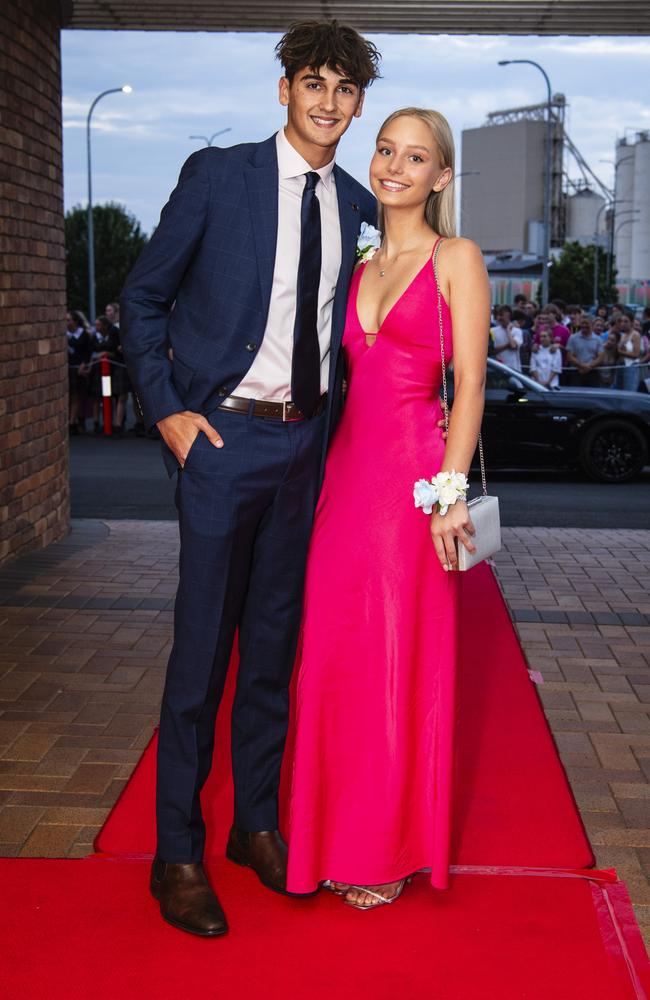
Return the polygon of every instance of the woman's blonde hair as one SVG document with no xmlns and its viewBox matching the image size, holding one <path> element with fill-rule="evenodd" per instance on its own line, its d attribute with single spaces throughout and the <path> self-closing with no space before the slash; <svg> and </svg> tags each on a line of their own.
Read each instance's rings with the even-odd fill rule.
<svg viewBox="0 0 650 1000">
<path fill-rule="evenodd" d="M 453 175 L 455 168 L 455 156 L 453 136 L 449 123 L 443 115 L 435 110 L 412 107 L 407 107 L 393 112 L 382 124 L 377 135 L 377 140 L 392 122 L 401 117 L 415 117 L 423 121 L 429 126 L 438 151 L 442 167 L 451 169 Z M 424 215 L 429 226 L 440 235 L 448 237 L 456 237 L 456 217 L 454 184 L 455 180 L 453 176 L 451 180 L 442 191 L 438 192 L 432 190 L 425 204 Z M 379 228 L 383 233 L 383 206 L 378 204 L 378 218 Z"/>
</svg>

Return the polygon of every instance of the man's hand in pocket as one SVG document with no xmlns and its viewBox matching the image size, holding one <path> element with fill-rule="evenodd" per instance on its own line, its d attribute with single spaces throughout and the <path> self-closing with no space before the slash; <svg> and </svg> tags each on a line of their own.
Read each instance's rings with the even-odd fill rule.
<svg viewBox="0 0 650 1000">
<path fill-rule="evenodd" d="M 202 414 L 189 411 L 180 411 L 158 421 L 157 426 L 166 444 L 174 454 L 181 467 L 184 467 L 187 456 L 199 433 L 203 432 L 211 443 L 218 448 L 223 447 L 224 443 L 220 435 Z"/>
</svg>

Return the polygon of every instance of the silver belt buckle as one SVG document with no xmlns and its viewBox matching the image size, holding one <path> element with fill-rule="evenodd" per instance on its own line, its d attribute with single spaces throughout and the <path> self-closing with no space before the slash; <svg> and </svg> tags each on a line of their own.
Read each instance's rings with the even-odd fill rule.
<svg viewBox="0 0 650 1000">
<path fill-rule="evenodd" d="M 282 422 L 295 422 L 299 421 L 304 418 L 301 412 L 295 405 L 292 401 L 288 401 L 284 400 L 286 401 L 282 401 Z M 288 415 L 288 408 L 292 405 L 294 406 L 298 415 L 292 417 Z"/>
</svg>

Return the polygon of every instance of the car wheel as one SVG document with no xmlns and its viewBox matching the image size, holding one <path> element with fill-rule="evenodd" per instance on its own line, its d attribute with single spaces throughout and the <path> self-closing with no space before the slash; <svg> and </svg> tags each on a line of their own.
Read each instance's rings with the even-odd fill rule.
<svg viewBox="0 0 650 1000">
<path fill-rule="evenodd" d="M 648 448 L 642 432 L 632 423 L 621 419 L 608 419 L 598 423 L 587 430 L 582 440 L 580 450 L 580 463 L 587 476 L 593 480 L 601 482 L 618 483 L 628 481 L 639 474 L 648 461 Z"/>
</svg>

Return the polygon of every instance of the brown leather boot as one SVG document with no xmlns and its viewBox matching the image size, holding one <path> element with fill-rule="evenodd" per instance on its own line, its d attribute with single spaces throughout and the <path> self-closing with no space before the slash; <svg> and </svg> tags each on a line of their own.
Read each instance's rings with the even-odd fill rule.
<svg viewBox="0 0 650 1000">
<path fill-rule="evenodd" d="M 239 865 L 252 868 L 264 886 L 279 893 L 286 894 L 287 857 L 288 853 L 287 846 L 278 831 L 247 832 L 233 826 L 230 832 L 225 857 Z"/>
<path fill-rule="evenodd" d="M 161 916 L 174 927 L 199 936 L 210 937 L 221 936 L 229 930 L 224 912 L 206 877 L 202 863 L 166 863 L 154 857 L 151 873 L 150 887 L 152 895 L 159 901 Z"/>
</svg>

